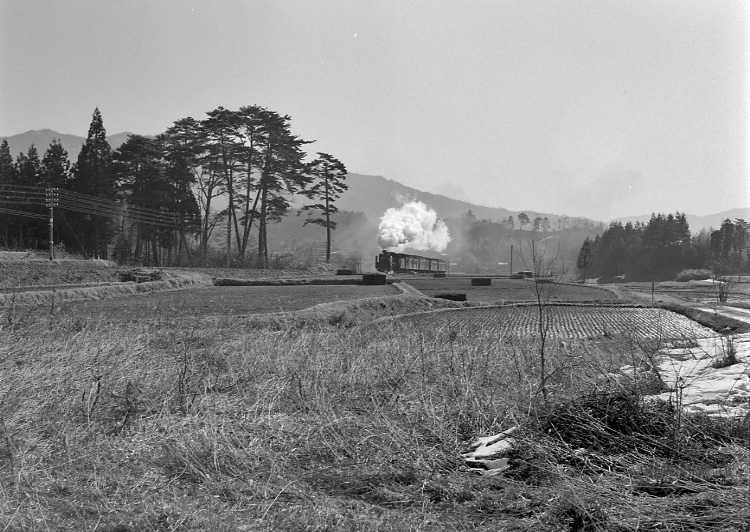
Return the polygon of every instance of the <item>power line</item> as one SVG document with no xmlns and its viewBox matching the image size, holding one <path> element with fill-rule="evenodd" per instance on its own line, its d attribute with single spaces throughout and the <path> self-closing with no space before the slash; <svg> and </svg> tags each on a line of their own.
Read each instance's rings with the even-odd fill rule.
<svg viewBox="0 0 750 532">
<path fill-rule="evenodd" d="M 48 217 L 41 214 L 33 213 L 11 209 L 8 209 L 0 207 L 0 213 L 5 214 L 20 216 L 39 219 L 45 219 Z"/>
<path fill-rule="evenodd" d="M 0 204 L 13 204 L 49 207 L 46 201 L 49 190 L 54 191 L 56 205 L 67 210 L 105 217 L 124 217 L 132 221 L 146 224 L 173 228 L 179 225 L 177 214 L 163 211 L 96 197 L 72 191 L 19 185 L 10 185 L 2 184 L 0 188 Z M 4 209 L 2 213 L 20 215 L 37 218 L 44 218 L 44 216 L 11 209 Z"/>
</svg>

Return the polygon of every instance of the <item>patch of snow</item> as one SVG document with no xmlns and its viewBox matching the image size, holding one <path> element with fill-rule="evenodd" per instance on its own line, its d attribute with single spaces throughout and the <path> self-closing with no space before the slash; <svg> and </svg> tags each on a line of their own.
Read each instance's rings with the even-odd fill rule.
<svg viewBox="0 0 750 532">
<path fill-rule="evenodd" d="M 697 339 L 694 347 L 676 347 L 662 350 L 659 355 L 658 370 L 664 382 L 670 387 L 671 391 L 655 395 L 660 399 L 681 405 L 687 413 L 701 413 L 713 416 L 744 416 L 750 414 L 750 334 L 729 336 L 719 336 Z M 715 361 L 723 359 L 730 349 L 734 349 L 737 362 L 729 366 L 721 368 L 712 367 Z"/>
</svg>

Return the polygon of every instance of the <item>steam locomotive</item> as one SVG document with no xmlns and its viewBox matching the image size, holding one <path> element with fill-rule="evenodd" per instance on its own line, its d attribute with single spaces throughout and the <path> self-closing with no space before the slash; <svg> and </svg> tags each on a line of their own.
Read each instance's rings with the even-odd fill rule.
<svg viewBox="0 0 750 532">
<path fill-rule="evenodd" d="M 413 255 L 391 252 L 384 250 L 376 258 L 376 269 L 381 272 L 406 273 L 448 273 L 448 265 L 447 261 L 440 259 L 436 259 Z"/>
</svg>

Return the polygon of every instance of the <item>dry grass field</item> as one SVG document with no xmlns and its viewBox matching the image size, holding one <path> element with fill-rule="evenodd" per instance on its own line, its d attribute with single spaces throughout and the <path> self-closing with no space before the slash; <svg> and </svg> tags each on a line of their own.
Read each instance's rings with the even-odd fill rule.
<svg viewBox="0 0 750 532">
<path fill-rule="evenodd" d="M 120 282 L 119 272 L 123 270 L 110 263 L 105 261 L 64 260 L 56 261 L 40 258 L 29 260 L 12 260 L 0 258 L 0 291 L 10 291 L 19 287 L 72 285 L 81 284 Z"/>
<path fill-rule="evenodd" d="M 2 308 L 0 336 L 0 531 L 71 530 L 118 532 L 306 530 L 419 531 L 746 531 L 750 516 L 750 428 L 746 422 L 682 416 L 677 394 L 669 404 L 646 400 L 637 384 L 612 390 L 602 378 L 626 364 L 646 368 L 655 343 L 611 336 L 582 337 L 547 346 L 545 392 L 540 387 L 540 346 L 534 337 L 504 336 L 493 330 L 458 332 L 426 321 L 390 320 L 372 323 L 378 317 L 465 306 L 459 303 L 387 293 L 393 288 L 325 287 L 268 287 L 267 298 L 281 298 L 279 288 L 290 289 L 284 313 L 262 314 L 248 291 L 234 288 L 208 303 L 205 288 L 76 304 L 57 312 L 46 305 L 20 316 L 16 309 Z M 515 428 L 506 469 L 482 476 L 469 470 L 462 456 L 476 438 Z M 102 319 L 85 319 L 87 306 Z"/>
</svg>

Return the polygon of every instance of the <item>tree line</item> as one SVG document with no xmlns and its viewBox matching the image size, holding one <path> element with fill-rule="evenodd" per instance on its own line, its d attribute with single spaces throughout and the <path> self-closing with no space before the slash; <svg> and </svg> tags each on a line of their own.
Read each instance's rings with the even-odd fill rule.
<svg viewBox="0 0 750 532">
<path fill-rule="evenodd" d="M 732 274 L 748 273 L 750 265 L 750 242 L 747 237 L 750 226 L 743 219 L 725 220 L 719 229 L 702 230 L 692 235 L 684 213 L 671 214 L 653 214 L 647 223 L 630 223 L 612 222 L 606 230 L 592 240 L 587 237 L 580 249 L 577 261 L 577 267 L 582 279 L 595 277 L 611 280 L 618 277 L 630 280 L 654 281 L 671 280 L 682 270 L 710 270 L 717 279 Z"/>
<path fill-rule="evenodd" d="M 304 224 L 318 224 L 326 230 L 328 262 L 331 255 L 331 231 L 335 229 L 336 201 L 346 189 L 346 166 L 330 154 L 318 153 L 310 160 L 303 148 L 312 143 L 291 133 L 291 117 L 254 105 L 231 110 L 220 107 L 208 112 L 205 119 L 182 118 L 157 137 L 132 135 L 115 151 L 109 145 L 100 111 L 95 109 L 88 133 L 76 162 L 72 164 L 60 142 L 54 139 L 41 159 L 35 145 L 13 159 L 6 139 L 0 145 L 0 217 L 4 230 L 0 234 L 3 246 L 17 248 L 38 248 L 47 245 L 48 231 L 35 190 L 52 189 L 62 190 L 57 210 L 63 222 L 56 221 L 55 240 L 66 248 L 88 257 L 154 264 L 165 262 L 179 264 L 184 257 L 192 261 L 191 250 L 204 260 L 210 255 L 209 242 L 216 227 L 225 227 L 224 264 L 253 262 L 267 268 L 269 257 L 268 226 L 290 213 L 295 195 L 309 199 L 297 213 L 306 215 Z"/>
</svg>

